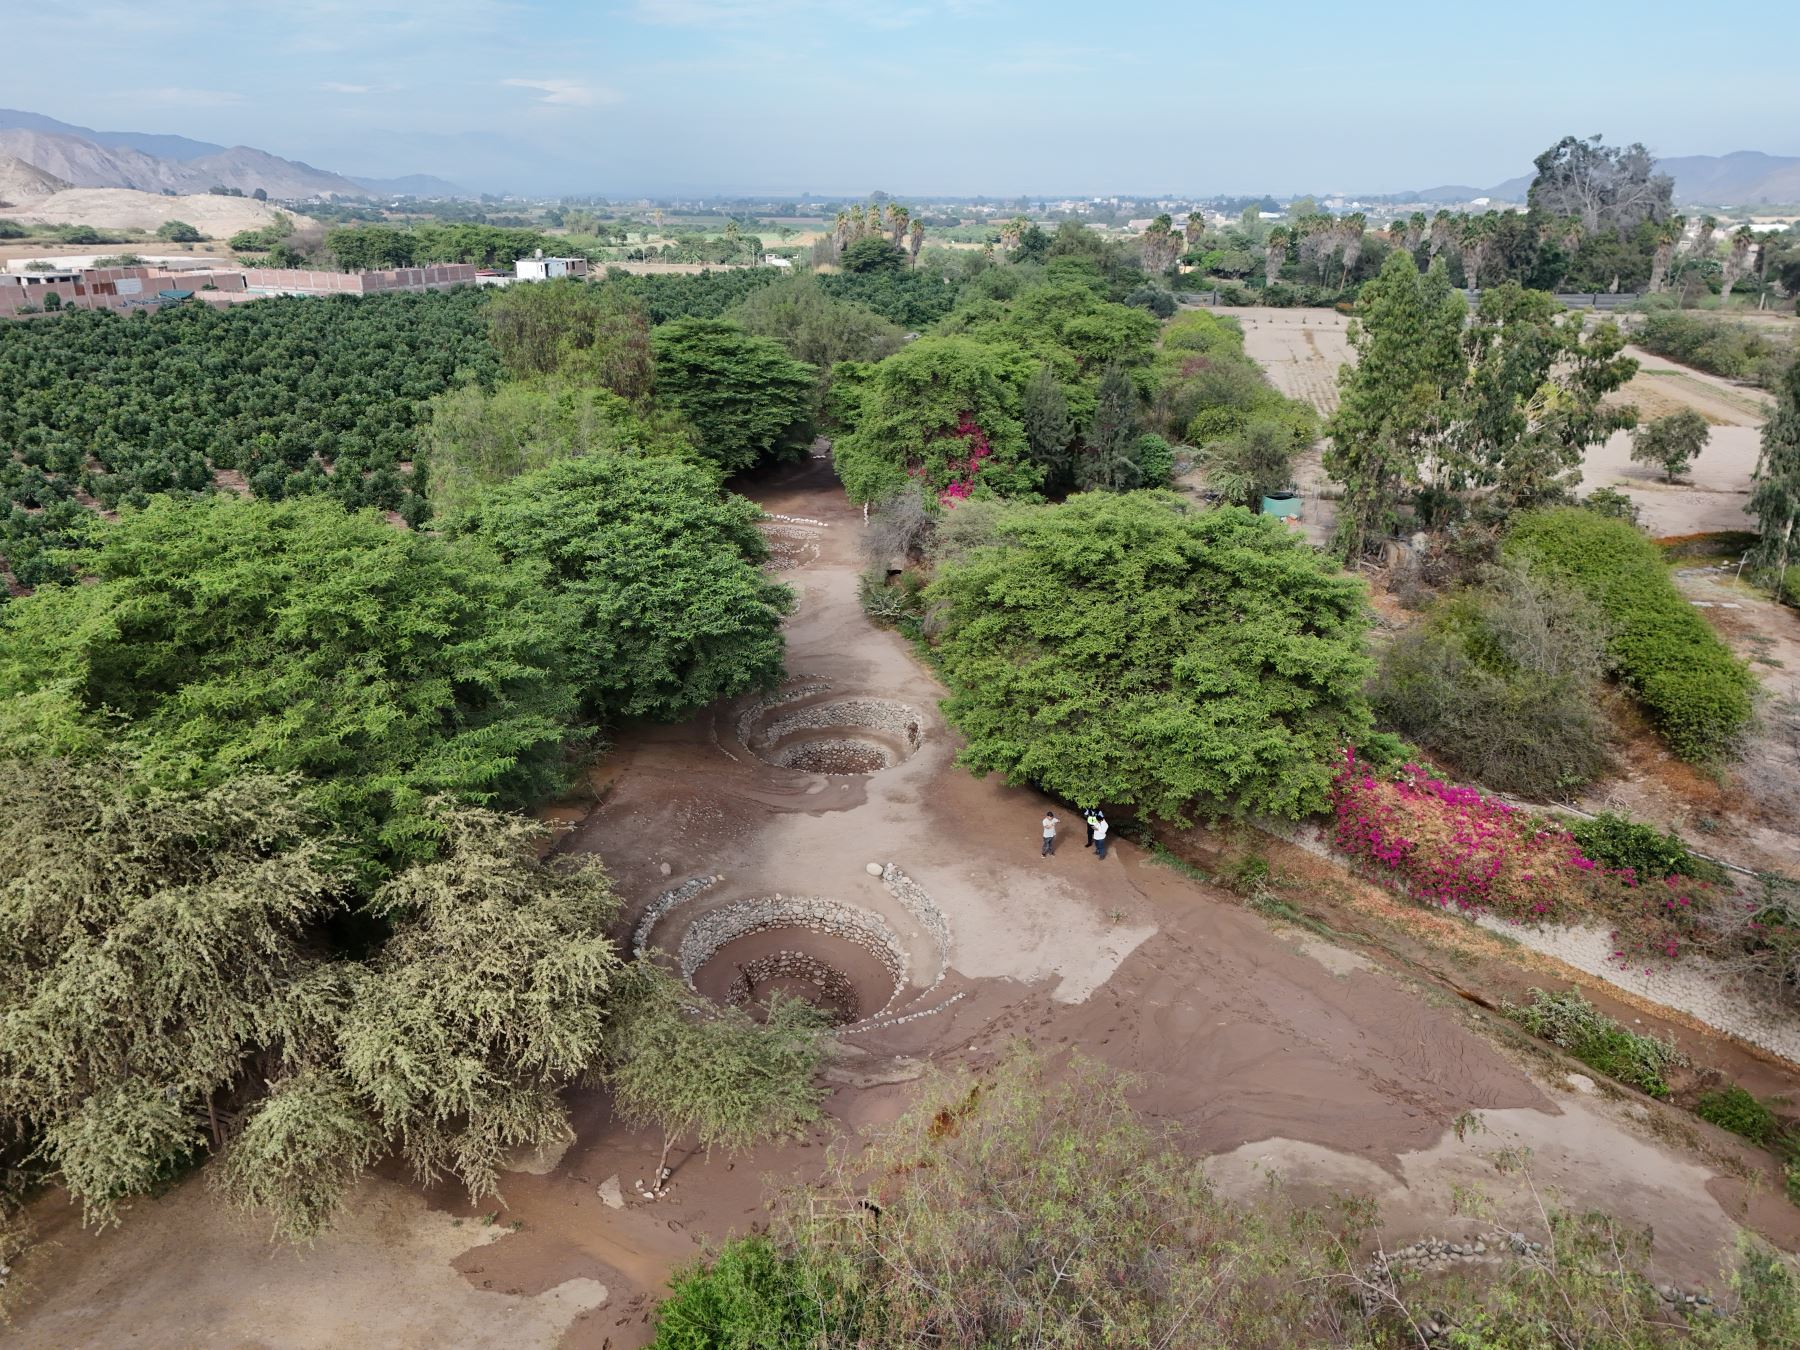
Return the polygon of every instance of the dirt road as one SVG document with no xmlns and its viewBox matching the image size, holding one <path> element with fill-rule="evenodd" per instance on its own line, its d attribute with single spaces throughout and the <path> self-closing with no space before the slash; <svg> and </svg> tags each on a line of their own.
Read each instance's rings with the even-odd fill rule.
<svg viewBox="0 0 1800 1350">
<path fill-rule="evenodd" d="M 1539 1082 L 1477 1030 L 1467 1004 L 1414 986 L 1354 953 L 1284 930 L 1123 844 L 1101 862 L 1067 829 L 1054 857 L 1040 858 L 1037 824 L 1047 805 L 1069 819 L 1068 805 L 966 774 L 935 704 L 940 691 L 898 637 L 868 625 L 855 599 L 860 523 L 822 461 L 751 489 L 771 512 L 800 602 L 790 624 L 790 701 L 733 705 L 681 726 L 628 732 L 604 765 L 605 794 L 567 843 L 603 855 L 656 946 L 679 951 L 748 904 L 822 898 L 880 920 L 898 956 L 885 977 L 857 974 L 852 995 L 863 1001 L 831 1068 L 830 1124 L 810 1140 L 680 1164 L 669 1199 L 647 1204 L 632 1193 L 655 1159 L 656 1140 L 614 1121 L 602 1094 L 574 1096 L 577 1137 L 567 1151 L 505 1176 L 505 1202 L 473 1208 L 451 1191 L 420 1192 L 384 1178 L 366 1181 L 346 1222 L 306 1252 L 269 1247 L 253 1226 L 222 1213 L 193 1178 L 164 1198 L 136 1202 L 123 1229 L 88 1237 L 51 1198 L 41 1208 L 60 1249 L 33 1268 L 42 1290 L 12 1332 L 33 1347 L 346 1344 L 632 1347 L 648 1341 L 648 1310 L 674 1265 L 761 1217 L 766 1178 L 788 1184 L 815 1175 L 826 1139 L 897 1116 L 925 1062 L 983 1065 L 1020 1039 L 1052 1053 L 1076 1049 L 1143 1076 L 1138 1105 L 1208 1155 L 1221 1186 L 1249 1195 L 1271 1167 L 1306 1189 L 1354 1188 L 1378 1199 L 1389 1243 L 1474 1228 L 1452 1214 L 1451 1187 L 1481 1183 L 1503 1215 L 1525 1221 L 1536 1201 L 1486 1160 L 1498 1148 L 1531 1148 L 1537 1187 L 1655 1228 L 1659 1269 L 1687 1284 L 1713 1280 L 1731 1241 L 1738 1212 L 1721 1175 L 1652 1138 L 1629 1104 L 1587 1095 L 1559 1077 Z M 772 762 L 823 745 L 836 755 L 859 748 L 892 767 L 854 778 L 809 772 Z M 927 900 L 902 897 L 866 864 L 895 864 Z M 792 931 L 791 943 L 829 965 L 832 945 Z M 1470 1112 L 1486 1127 L 1462 1140 L 1451 1126 Z"/>
</svg>

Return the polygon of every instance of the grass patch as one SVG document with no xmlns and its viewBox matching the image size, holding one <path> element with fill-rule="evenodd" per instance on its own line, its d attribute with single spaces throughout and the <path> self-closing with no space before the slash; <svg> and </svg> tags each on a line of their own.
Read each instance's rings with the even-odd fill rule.
<svg viewBox="0 0 1800 1350">
<path fill-rule="evenodd" d="M 1532 1034 L 1550 1042 L 1593 1069 L 1659 1099 L 1667 1099 L 1670 1091 L 1666 1079 L 1667 1069 L 1687 1062 L 1671 1042 L 1632 1032 L 1598 1010 L 1576 990 L 1554 994 L 1533 987 L 1529 1005 L 1503 1004 L 1503 1014 Z"/>
</svg>

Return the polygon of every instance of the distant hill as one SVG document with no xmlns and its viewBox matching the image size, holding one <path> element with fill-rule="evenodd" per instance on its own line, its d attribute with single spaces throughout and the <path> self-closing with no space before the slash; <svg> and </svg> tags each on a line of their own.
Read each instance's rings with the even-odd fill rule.
<svg viewBox="0 0 1800 1350">
<path fill-rule="evenodd" d="M 439 197 L 470 195 L 463 189 L 436 176 L 416 175 L 390 179 L 354 179 L 248 146 L 227 147 L 178 136 L 132 132 L 100 132 L 27 111 L 0 109 L 0 156 L 11 157 L 71 186 L 86 188 L 121 188 L 154 193 L 200 194 L 217 185 L 250 194 L 260 189 L 273 198 L 410 196 Z"/>
<path fill-rule="evenodd" d="M 415 174 L 401 177 L 384 179 L 355 177 L 350 180 L 375 195 L 383 197 L 407 196 L 425 198 L 454 198 L 475 196 L 469 190 L 442 178 L 425 174 Z"/>
<path fill-rule="evenodd" d="M 1755 151 L 1740 151 L 1718 156 L 1702 155 L 1658 159 L 1656 169 L 1673 177 L 1677 202 L 1719 206 L 1800 203 L 1800 157 L 1775 156 Z M 1533 177 L 1527 174 L 1484 189 L 1449 184 L 1412 193 L 1393 194 L 1385 200 L 1402 200 L 1444 204 L 1464 203 L 1484 196 L 1495 202 L 1524 203 Z"/>
<path fill-rule="evenodd" d="M 24 206 L 41 200 L 68 188 L 70 184 L 24 161 L 9 155 L 0 155 L 0 205 Z"/>
<path fill-rule="evenodd" d="M 226 147 L 176 135 L 133 132 L 98 131 L 68 123 L 40 114 L 10 109 L 0 109 L 0 130 L 29 130 L 74 136 L 105 147 L 127 149 L 164 159 L 184 161 L 223 151 Z"/>
<path fill-rule="evenodd" d="M 1741 151 L 1719 156 L 1697 156 L 1677 157 L 1658 161 L 1658 168 L 1675 178 L 1677 200 L 1722 206 L 1731 205 L 1784 204 L 1800 203 L 1800 157 L 1774 156 L 1755 151 Z"/>
</svg>

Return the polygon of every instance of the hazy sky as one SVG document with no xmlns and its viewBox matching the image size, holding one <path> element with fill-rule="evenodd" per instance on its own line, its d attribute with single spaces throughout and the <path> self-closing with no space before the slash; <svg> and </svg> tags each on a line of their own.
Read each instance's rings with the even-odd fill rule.
<svg viewBox="0 0 1800 1350">
<path fill-rule="evenodd" d="M 1321 0 L 1148 3 L 1136 0 L 417 0 L 0 0 L 0 28 L 11 41 L 42 38 L 44 58 L 7 61 L 0 102 L 100 129 L 175 132 L 226 144 L 245 143 L 345 173 L 432 172 L 477 188 L 626 194 L 644 192 L 1141 193 L 1388 191 L 1456 182 L 1485 186 L 1528 170 L 1531 157 L 1565 132 L 1644 142 L 1663 155 L 1754 149 L 1800 154 L 1800 80 L 1753 74 L 1758 44 L 1792 28 L 1794 0 L 1745 0 L 1717 12 L 1656 0 L 1332 3 Z M 1721 38 L 1712 18 L 1728 18 L 1734 36 Z"/>
</svg>

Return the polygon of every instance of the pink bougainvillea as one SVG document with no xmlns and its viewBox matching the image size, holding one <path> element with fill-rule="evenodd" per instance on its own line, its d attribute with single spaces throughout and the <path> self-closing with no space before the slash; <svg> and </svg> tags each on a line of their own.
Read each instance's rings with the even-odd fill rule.
<svg viewBox="0 0 1800 1350">
<path fill-rule="evenodd" d="M 984 463 L 992 454 L 991 446 L 985 433 L 969 413 L 964 413 L 950 436 L 962 442 L 961 452 L 952 451 L 946 456 L 945 471 L 949 480 L 938 494 L 940 505 L 949 506 L 968 498 Z"/>
<path fill-rule="evenodd" d="M 1568 831 L 1519 808 L 1484 796 L 1478 790 L 1445 782 L 1420 766 L 1409 764 L 1389 778 L 1361 768 L 1349 751 L 1334 785 L 1335 846 L 1384 881 L 1425 902 L 1470 913 L 1493 913 L 1522 922 L 1571 922 L 1600 919 L 1613 923 L 1614 957 L 1623 964 L 1648 957 L 1675 958 L 1702 930 L 1702 911 L 1710 902 L 1705 885 L 1679 876 L 1641 885 L 1630 869 L 1609 869 L 1584 856 Z"/>
</svg>

